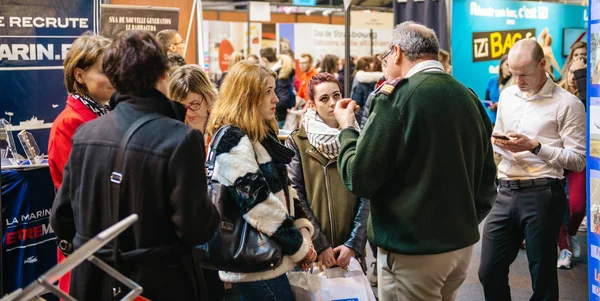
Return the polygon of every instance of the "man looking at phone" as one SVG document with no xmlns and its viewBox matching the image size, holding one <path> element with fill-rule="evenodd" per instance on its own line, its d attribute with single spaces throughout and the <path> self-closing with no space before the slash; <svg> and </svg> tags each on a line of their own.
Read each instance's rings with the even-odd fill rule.
<svg viewBox="0 0 600 301">
<path fill-rule="evenodd" d="M 499 166 L 499 186 L 497 200 L 487 219 L 482 239 L 482 253 L 479 274 L 486 300 L 512 300 L 508 283 L 509 267 L 515 259 L 524 237 L 527 243 L 527 253 L 533 288 L 532 300 L 558 300 L 557 255 L 557 237 L 567 204 L 563 182 L 565 170 L 581 171 L 585 166 L 585 127 L 586 117 L 583 104 L 574 96 L 557 86 L 545 72 L 546 63 L 541 46 L 533 40 L 525 39 L 516 43 L 509 52 L 508 64 L 516 84 L 505 89 L 500 96 L 497 119 L 492 140 L 494 144 L 513 153 L 513 158 L 504 158 Z"/>
<path fill-rule="evenodd" d="M 372 230 L 369 240 L 379 247 L 377 260 L 379 300 L 430 301 L 454 300 L 457 289 L 465 280 L 474 244 L 479 240 L 478 224 L 486 217 L 496 196 L 495 167 L 491 142 L 492 127 L 483 106 L 476 95 L 445 72 L 442 64 L 438 60 L 439 43 L 433 30 L 412 22 L 404 22 L 396 27 L 389 49 L 382 58 L 387 81 L 378 91 L 371 105 L 369 118 L 360 134 L 354 126 L 357 103 L 347 98 L 337 102 L 334 114 L 341 127 L 338 169 L 347 188 L 358 196 L 371 199 Z"/>
</svg>

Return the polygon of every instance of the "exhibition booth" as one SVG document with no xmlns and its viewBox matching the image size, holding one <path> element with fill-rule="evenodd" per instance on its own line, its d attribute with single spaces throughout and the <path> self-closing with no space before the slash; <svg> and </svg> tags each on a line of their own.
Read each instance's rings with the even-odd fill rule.
<svg viewBox="0 0 600 301">
<path fill-rule="evenodd" d="M 350 55 L 355 59 L 388 51 L 394 24 L 410 16 L 403 15 L 405 7 L 395 3 L 397 11 L 387 8 L 351 7 L 350 44 L 345 43 L 344 6 L 316 6 L 309 1 L 295 5 L 291 3 L 227 3 L 185 0 L 172 1 L 117 0 L 109 1 L 79 0 L 45 1 L 45 6 L 22 4 L 0 5 L 0 78 L 3 88 L 0 104 L 0 132 L 0 147 L 2 151 L 1 206 L 2 235 L 0 296 L 25 286 L 56 264 L 56 244 L 49 223 L 49 216 L 55 192 L 44 156 L 47 152 L 49 131 L 55 118 L 64 108 L 67 95 L 64 85 L 62 62 L 73 40 L 85 32 L 91 31 L 110 37 L 128 29 L 144 29 L 155 33 L 164 29 L 176 29 L 187 42 L 186 61 L 202 65 L 215 83 L 228 68 L 230 56 L 234 51 L 257 54 L 262 47 L 273 47 L 280 51 L 290 49 L 298 59 L 300 54 L 309 53 L 317 60 L 330 53 L 344 59 L 348 45 Z M 488 80 L 498 73 L 500 57 L 507 53 L 516 41 L 527 38 L 536 39 L 543 33 L 546 53 L 552 57 L 554 74 L 558 79 L 571 46 L 578 41 L 588 41 L 589 79 L 598 78 L 598 43 L 600 39 L 600 5 L 590 0 L 590 7 L 542 2 L 482 0 L 453 0 L 440 3 L 447 25 L 437 29 L 440 39 L 445 41 L 451 54 L 453 76 L 483 99 Z M 600 206 L 600 193 L 596 193 L 600 181 L 600 82 L 592 82 L 588 91 L 589 118 L 588 195 L 590 298 L 600 298 Z"/>
</svg>

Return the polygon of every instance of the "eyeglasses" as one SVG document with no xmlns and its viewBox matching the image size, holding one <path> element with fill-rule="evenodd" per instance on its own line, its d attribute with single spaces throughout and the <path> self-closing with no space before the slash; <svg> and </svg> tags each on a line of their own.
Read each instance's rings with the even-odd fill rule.
<svg viewBox="0 0 600 301">
<path fill-rule="evenodd" d="M 384 61 L 387 56 L 388 56 L 393 52 L 394 48 L 395 45 L 392 45 L 386 53 L 382 56 L 380 60 L 383 61 Z"/>
<path fill-rule="evenodd" d="M 182 40 L 182 41 L 178 43 L 174 43 L 170 45 L 177 46 L 183 44 L 185 44 L 185 41 Z"/>
<path fill-rule="evenodd" d="M 203 101 L 193 101 L 189 104 L 191 105 L 185 106 L 184 104 L 185 109 L 187 110 L 194 111 L 194 112 L 199 110 L 201 108 L 202 102 Z"/>
</svg>

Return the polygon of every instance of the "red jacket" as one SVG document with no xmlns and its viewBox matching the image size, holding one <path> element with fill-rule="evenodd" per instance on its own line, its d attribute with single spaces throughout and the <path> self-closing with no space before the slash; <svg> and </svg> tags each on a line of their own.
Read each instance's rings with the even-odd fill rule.
<svg viewBox="0 0 600 301">
<path fill-rule="evenodd" d="M 97 118 L 96 114 L 89 109 L 80 101 L 70 95 L 68 96 L 65 109 L 60 113 L 53 123 L 50 133 L 48 151 L 49 163 L 49 167 L 54 186 L 58 189 L 62 183 L 63 177 L 63 171 L 69 157 L 72 147 L 72 137 L 79 126 L 86 122 Z"/>
</svg>

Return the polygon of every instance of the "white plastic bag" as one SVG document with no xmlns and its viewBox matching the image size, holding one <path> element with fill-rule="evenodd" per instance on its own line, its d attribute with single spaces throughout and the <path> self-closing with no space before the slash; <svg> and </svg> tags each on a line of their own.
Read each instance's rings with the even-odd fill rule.
<svg viewBox="0 0 600 301">
<path fill-rule="evenodd" d="M 325 276 L 316 275 L 309 272 L 289 272 L 287 275 L 289 281 L 296 301 L 331 301 L 328 290 L 327 279 Z"/>
<path fill-rule="evenodd" d="M 367 278 L 363 271 L 359 262 L 353 257 L 347 270 L 339 268 L 328 269 L 318 274 L 327 277 L 328 290 L 331 301 L 376 301 L 374 294 Z"/>
<path fill-rule="evenodd" d="M 352 258 L 347 271 L 341 268 L 334 268 L 321 271 L 315 267 L 312 272 L 292 272 L 288 273 L 288 278 L 294 294 L 297 301 L 376 301 L 374 294 L 366 276 L 364 273 L 360 264 L 356 259 Z"/>
</svg>

